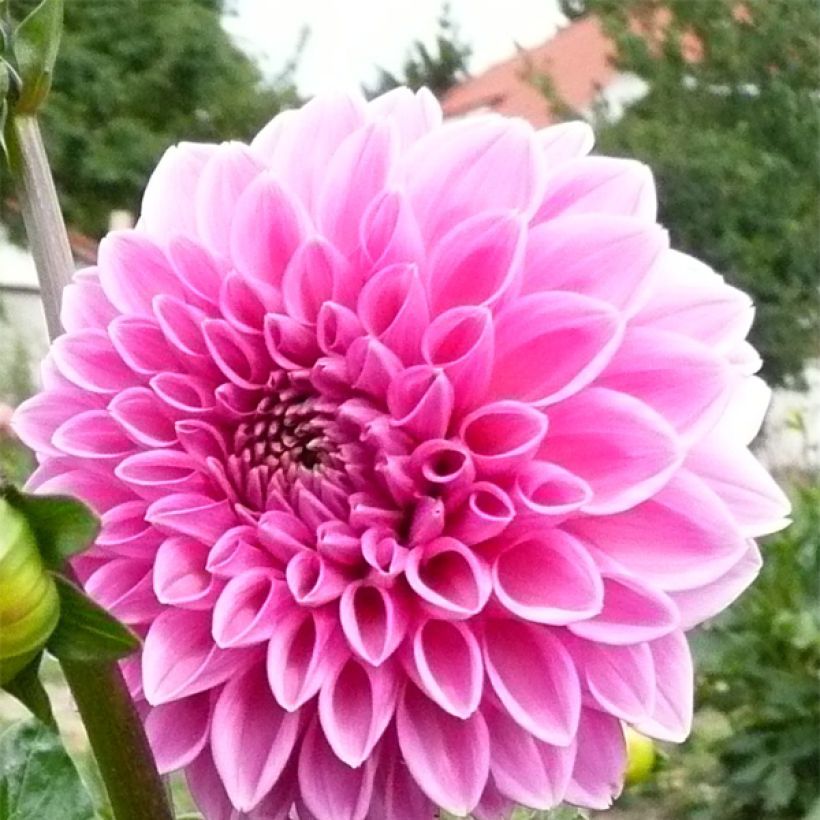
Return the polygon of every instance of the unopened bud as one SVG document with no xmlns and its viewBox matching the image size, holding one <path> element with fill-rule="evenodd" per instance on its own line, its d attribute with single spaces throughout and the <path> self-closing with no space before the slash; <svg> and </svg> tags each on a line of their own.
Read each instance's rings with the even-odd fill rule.
<svg viewBox="0 0 820 820">
<path fill-rule="evenodd" d="M 654 744 L 652 740 L 628 726 L 624 726 L 627 750 L 627 768 L 625 776 L 625 781 L 627 786 L 635 785 L 648 779 L 654 768 L 656 760 L 656 754 Z"/>
<path fill-rule="evenodd" d="M 24 515 L 4 499 L 0 497 L 0 686 L 8 683 L 32 660 L 43 647 L 57 624 L 60 612 L 59 600 L 55 582 L 43 564 L 34 535 Z"/>
</svg>

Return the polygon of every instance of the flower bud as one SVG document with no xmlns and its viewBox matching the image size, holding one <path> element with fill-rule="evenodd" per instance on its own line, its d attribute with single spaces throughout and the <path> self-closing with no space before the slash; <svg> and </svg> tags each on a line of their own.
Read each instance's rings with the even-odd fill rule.
<svg viewBox="0 0 820 820">
<path fill-rule="evenodd" d="M 0 497 L 0 685 L 6 684 L 38 654 L 56 626 L 60 612 L 58 595 L 55 583 L 43 564 L 34 535 L 24 515 L 4 499 Z"/>
<path fill-rule="evenodd" d="M 656 755 L 653 741 L 647 737 L 628 726 L 624 726 L 627 749 L 627 765 L 625 780 L 627 786 L 635 785 L 648 779 L 654 768 L 656 760 Z"/>
</svg>

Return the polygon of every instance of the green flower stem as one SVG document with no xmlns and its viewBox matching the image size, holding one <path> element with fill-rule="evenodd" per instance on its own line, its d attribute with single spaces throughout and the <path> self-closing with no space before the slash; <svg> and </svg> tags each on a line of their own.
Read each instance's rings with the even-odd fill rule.
<svg viewBox="0 0 820 820">
<path fill-rule="evenodd" d="M 158 773 L 142 725 L 117 663 L 62 661 L 62 667 L 78 707 L 105 784 L 116 820 L 174 820 L 161 777 Z M 38 273 L 43 304 L 51 340 L 62 332 L 59 316 L 62 289 L 70 282 L 74 267 L 67 235 L 36 116 L 12 115 L 7 127 L 10 162 L 17 186 L 17 193 L 25 225 Z"/>
</svg>

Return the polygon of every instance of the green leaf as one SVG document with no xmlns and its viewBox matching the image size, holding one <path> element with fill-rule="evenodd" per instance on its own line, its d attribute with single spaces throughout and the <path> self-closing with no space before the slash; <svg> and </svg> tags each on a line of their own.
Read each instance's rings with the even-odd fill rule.
<svg viewBox="0 0 820 820">
<path fill-rule="evenodd" d="M 25 515 L 34 534 L 43 560 L 48 567 L 55 570 L 61 569 L 66 559 L 83 551 L 91 545 L 99 529 L 99 521 L 89 508 L 76 499 L 65 496 L 34 495 L 20 492 L 8 486 L 3 492 L 7 500 Z"/>
<path fill-rule="evenodd" d="M 37 111 L 49 92 L 60 43 L 63 20 L 63 0 L 43 0 L 18 26 L 13 35 L 13 49 L 20 75 L 23 83 L 21 93 L 15 107 L 18 113 L 33 113 Z"/>
<path fill-rule="evenodd" d="M 47 650 L 60 660 L 87 662 L 102 660 L 118 660 L 127 656 L 140 646 L 139 637 L 91 599 L 77 587 L 62 576 L 55 575 L 61 606 L 61 616 L 57 626 L 47 642 Z"/>
<path fill-rule="evenodd" d="M 45 724 L 54 725 L 54 720 L 49 697 L 39 677 L 39 670 L 42 654 L 42 652 L 11 680 L 2 687 L 29 709 L 35 717 Z"/>
<path fill-rule="evenodd" d="M 73 763 L 63 747 L 58 732 L 35 719 L 13 725 L 0 738 L 0 817 L 4 820 L 94 820 L 93 806 Z"/>
</svg>

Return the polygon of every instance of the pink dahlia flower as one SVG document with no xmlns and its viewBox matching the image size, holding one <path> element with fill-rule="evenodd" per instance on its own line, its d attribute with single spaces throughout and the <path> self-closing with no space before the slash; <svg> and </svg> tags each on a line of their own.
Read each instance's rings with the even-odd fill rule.
<svg viewBox="0 0 820 820">
<path fill-rule="evenodd" d="M 443 809 L 484 819 L 507 817 L 515 802 L 542 810 L 562 801 L 602 809 L 618 794 L 625 766 L 623 724 L 663 740 L 681 741 L 690 729 L 693 681 L 685 631 L 722 609 L 750 583 L 761 563 L 753 538 L 782 527 L 789 503 L 747 449 L 767 403 L 755 353 L 744 340 L 754 313 L 749 299 L 697 260 L 671 250 L 657 219 L 652 174 L 637 162 L 588 156 L 591 129 L 577 122 L 534 132 L 525 122 L 490 116 L 444 124 L 431 94 L 398 89 L 368 104 L 356 96 L 329 96 L 277 117 L 250 144 L 180 145 L 167 151 L 148 185 L 138 226 L 110 234 L 101 244 L 98 267 L 81 271 L 64 295 L 64 335 L 55 342 L 44 367 L 44 391 L 18 409 L 14 426 L 41 459 L 34 487 L 80 495 L 103 517 L 100 539 L 76 567 L 88 591 L 145 637 L 141 656 L 125 668 L 162 772 L 185 768 L 193 794 L 209 820 L 232 818 L 323 820 L 419 820 Z"/>
</svg>

